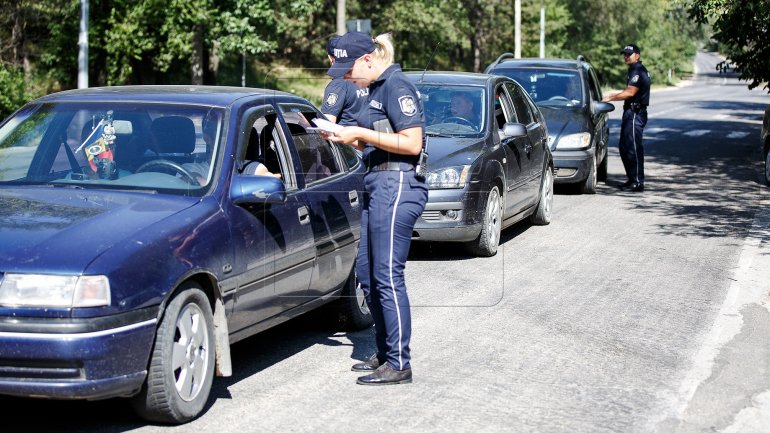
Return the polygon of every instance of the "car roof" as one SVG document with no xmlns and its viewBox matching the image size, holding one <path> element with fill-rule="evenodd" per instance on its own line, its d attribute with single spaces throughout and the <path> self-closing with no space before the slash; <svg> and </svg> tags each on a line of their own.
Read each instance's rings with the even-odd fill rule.
<svg viewBox="0 0 770 433">
<path fill-rule="evenodd" d="M 523 68 L 545 68 L 566 69 L 573 70 L 590 67 L 589 62 L 580 56 L 576 59 L 550 58 L 532 58 L 510 59 L 505 59 L 497 61 L 489 66 L 488 69 Z"/>
<path fill-rule="evenodd" d="M 299 99 L 297 96 L 276 90 L 241 87 L 178 85 L 142 85 L 140 86 L 124 86 L 98 87 L 70 90 L 55 93 L 41 97 L 35 102 L 98 102 L 102 101 L 117 102 L 157 102 L 180 103 L 212 105 L 225 107 L 230 105 L 237 100 L 247 96 L 279 96 Z"/>
<path fill-rule="evenodd" d="M 448 71 L 436 71 L 418 72 L 404 72 L 414 83 L 438 84 L 457 85 L 471 85 L 484 86 L 492 80 L 496 79 L 495 75 L 476 73 Z"/>
</svg>

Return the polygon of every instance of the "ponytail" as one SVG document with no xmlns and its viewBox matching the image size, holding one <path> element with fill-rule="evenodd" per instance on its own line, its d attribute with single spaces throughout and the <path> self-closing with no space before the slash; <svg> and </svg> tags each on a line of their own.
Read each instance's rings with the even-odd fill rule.
<svg viewBox="0 0 770 433">
<path fill-rule="evenodd" d="M 380 63 L 386 67 L 394 63 L 394 47 L 392 41 L 391 33 L 383 33 L 372 39 L 375 45 L 375 49 L 371 56 Z"/>
</svg>

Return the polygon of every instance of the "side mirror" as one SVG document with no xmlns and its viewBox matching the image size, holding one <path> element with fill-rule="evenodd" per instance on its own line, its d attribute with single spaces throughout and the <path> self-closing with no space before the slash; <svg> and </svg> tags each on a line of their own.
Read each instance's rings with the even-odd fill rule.
<svg viewBox="0 0 770 433">
<path fill-rule="evenodd" d="M 526 127 L 522 124 L 518 123 L 506 123 L 503 127 L 502 132 L 501 132 L 504 138 L 515 138 L 527 136 L 527 131 Z"/>
<path fill-rule="evenodd" d="M 287 200 L 285 187 L 283 183 L 280 179 L 270 176 L 244 175 L 237 175 L 233 177 L 230 192 L 230 196 L 233 203 L 237 205 L 250 204 L 283 203 Z"/>
<path fill-rule="evenodd" d="M 592 105 L 592 110 L 593 114 L 606 113 L 611 112 L 615 110 L 615 106 L 614 105 L 607 102 L 594 101 Z"/>
</svg>

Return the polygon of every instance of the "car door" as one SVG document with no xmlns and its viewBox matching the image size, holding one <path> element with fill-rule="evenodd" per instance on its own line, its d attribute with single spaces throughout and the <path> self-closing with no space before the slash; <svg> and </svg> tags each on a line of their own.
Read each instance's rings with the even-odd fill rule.
<svg viewBox="0 0 770 433">
<path fill-rule="evenodd" d="M 304 300 L 315 265 L 315 252 L 309 206 L 305 192 L 299 185 L 292 166 L 292 157 L 275 109 L 271 104 L 248 110 L 238 128 L 239 144 L 233 176 L 246 176 L 240 173 L 246 165 L 248 155 L 261 153 L 265 164 L 271 171 L 280 173 L 286 188 L 287 201 L 283 203 L 248 205 L 240 207 L 233 212 L 233 231 L 235 267 L 242 273 L 238 280 L 234 310 L 230 320 L 231 332 L 237 332 L 298 305 Z M 261 146 L 261 152 L 249 150 L 248 146 Z"/>
<path fill-rule="evenodd" d="M 547 135 L 543 133 L 543 129 L 539 117 L 533 112 L 534 104 L 528 102 L 528 97 L 523 89 L 517 83 L 509 82 L 505 85 L 511 97 L 518 121 L 527 127 L 527 134 L 525 146 L 526 178 L 523 186 L 525 195 L 524 203 L 526 207 L 536 204 L 539 198 L 539 194 L 547 143 Z"/>
<path fill-rule="evenodd" d="M 505 123 L 518 123 L 511 99 L 505 90 L 504 85 L 500 84 L 495 88 L 495 104 L 494 113 L 502 148 L 505 152 L 504 169 L 506 177 L 505 205 L 504 216 L 508 217 L 517 214 L 524 209 L 524 202 L 527 196 L 526 191 L 526 183 L 528 167 L 527 154 L 529 146 L 527 137 L 506 137 L 502 132 Z"/>
<path fill-rule="evenodd" d="M 290 133 L 290 139 L 296 152 L 301 168 L 299 177 L 304 189 L 309 206 L 317 263 L 308 292 L 309 299 L 314 299 L 342 285 L 348 277 L 355 261 L 360 234 L 361 192 L 360 176 L 348 173 L 342 157 L 332 144 L 312 129 L 308 129 L 311 119 L 322 116 L 315 108 L 308 105 L 293 102 L 278 105 Z"/>
<path fill-rule="evenodd" d="M 587 72 L 589 88 L 590 100 L 588 105 L 590 114 L 592 119 L 593 135 L 596 145 L 596 150 L 598 157 L 597 162 L 601 161 L 602 157 L 606 154 L 608 146 L 609 129 L 608 122 L 608 113 L 595 112 L 591 109 L 595 102 L 602 101 L 601 87 L 592 67 Z"/>
</svg>

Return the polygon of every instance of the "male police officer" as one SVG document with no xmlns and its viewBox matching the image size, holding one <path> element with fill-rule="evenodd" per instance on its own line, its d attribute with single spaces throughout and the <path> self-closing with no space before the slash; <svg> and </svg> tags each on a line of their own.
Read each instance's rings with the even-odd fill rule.
<svg viewBox="0 0 770 433">
<path fill-rule="evenodd" d="M 647 122 L 647 108 L 649 104 L 650 88 L 650 80 L 648 71 L 642 64 L 640 60 L 640 48 L 636 45 L 630 44 L 621 49 L 625 62 L 628 66 L 627 87 L 621 92 L 604 97 L 604 102 L 623 100 L 624 104 L 619 144 L 619 151 L 628 179 L 620 188 L 634 192 L 642 192 L 644 188 L 644 151 L 642 142 L 643 136 L 643 130 Z"/>
</svg>

